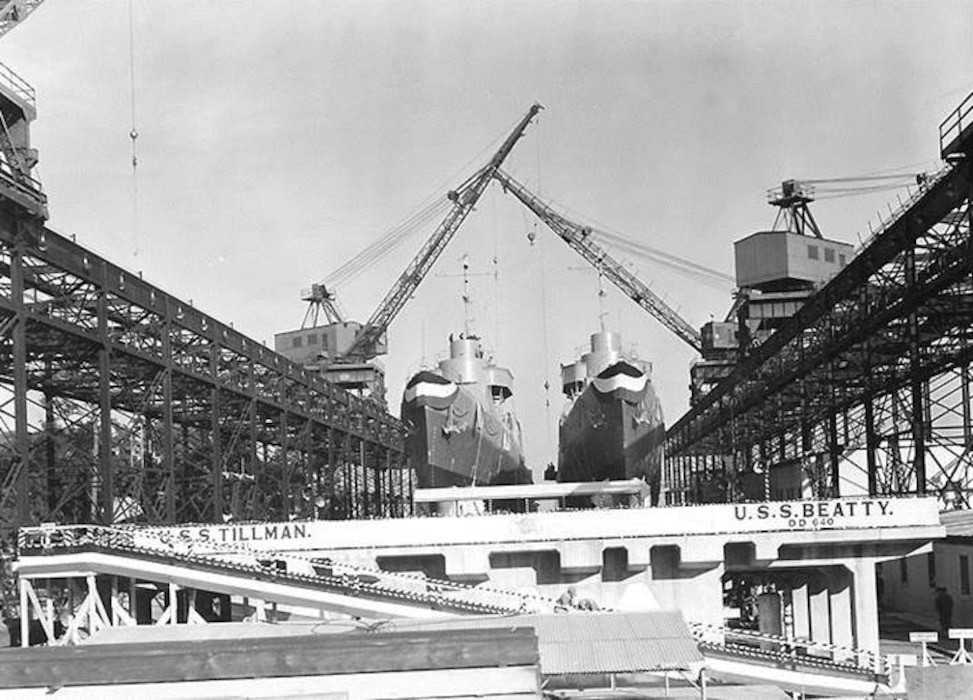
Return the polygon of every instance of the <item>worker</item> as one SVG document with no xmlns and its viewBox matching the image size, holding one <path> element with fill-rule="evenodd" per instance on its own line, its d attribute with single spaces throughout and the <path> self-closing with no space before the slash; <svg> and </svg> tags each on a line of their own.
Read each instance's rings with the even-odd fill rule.
<svg viewBox="0 0 973 700">
<path fill-rule="evenodd" d="M 940 629 L 943 634 L 947 634 L 952 624 L 953 599 L 945 587 L 939 585 L 935 599 L 935 607 L 939 616 Z"/>
<path fill-rule="evenodd" d="M 577 602 L 576 607 L 581 610 L 590 611 L 596 611 L 600 610 L 600 606 L 593 599 L 589 598 L 582 598 Z"/>
<path fill-rule="evenodd" d="M 557 599 L 555 610 L 557 612 L 565 612 L 576 607 L 578 599 L 577 590 L 575 586 L 569 586 L 567 590 Z"/>
</svg>

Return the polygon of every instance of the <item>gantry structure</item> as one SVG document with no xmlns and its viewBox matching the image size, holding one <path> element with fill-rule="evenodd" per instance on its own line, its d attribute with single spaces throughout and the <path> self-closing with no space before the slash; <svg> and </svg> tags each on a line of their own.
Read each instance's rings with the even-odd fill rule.
<svg viewBox="0 0 973 700">
<path fill-rule="evenodd" d="M 0 453 L 2 516 L 7 527 L 42 522 L 140 522 L 157 523 L 242 521 L 254 519 L 335 518 L 402 515 L 410 508 L 411 478 L 405 469 L 402 425 L 378 403 L 352 395 L 233 329 L 59 234 L 14 206 L 0 213 Z"/>
<path fill-rule="evenodd" d="M 398 516 L 411 512 L 412 477 L 405 464 L 403 426 L 379 403 L 353 395 L 250 338 L 47 227 L 47 199 L 32 172 L 39 158 L 30 143 L 29 125 L 36 115 L 34 90 L 10 69 L 0 64 L 0 532 L 36 523 L 167 523 Z M 22 0 L 5 3 L 0 11 L 0 35 L 41 3 Z"/>
<path fill-rule="evenodd" d="M 812 496 L 938 494 L 947 505 L 969 507 L 973 493 L 971 384 L 973 377 L 973 240 L 971 233 L 973 181 L 973 101 L 972 94 L 940 125 L 940 147 L 945 166 L 937 174 L 920 178 L 919 189 L 885 219 L 852 261 L 807 301 L 791 319 L 738 363 L 733 371 L 666 432 L 668 501 L 674 503 Z"/>
</svg>

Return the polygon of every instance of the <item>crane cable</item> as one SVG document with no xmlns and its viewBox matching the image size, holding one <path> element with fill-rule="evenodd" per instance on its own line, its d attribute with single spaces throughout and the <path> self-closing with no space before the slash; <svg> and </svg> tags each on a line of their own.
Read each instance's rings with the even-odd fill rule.
<svg viewBox="0 0 973 700">
<path fill-rule="evenodd" d="M 425 224 L 435 217 L 442 218 L 453 204 L 445 196 L 437 194 L 426 199 L 415 212 L 409 215 L 400 223 L 394 226 L 377 240 L 327 275 L 324 281 L 325 286 L 336 287 L 352 279 L 407 240 Z M 482 148 L 454 173 L 436 188 L 434 192 L 441 192 L 451 185 L 461 174 L 469 172 L 473 163 L 481 162 L 485 154 L 494 152 L 504 137 L 502 133 Z M 464 181 L 456 190 L 461 190 L 482 173 L 482 166 Z M 513 121 L 505 133 L 508 133 L 517 122 Z"/>
<path fill-rule="evenodd" d="M 378 260 L 396 248 L 403 242 L 409 238 L 424 224 L 446 210 L 450 206 L 446 197 L 442 197 L 409 216 L 402 222 L 394 226 L 376 241 L 331 272 L 325 280 L 325 284 L 331 286 L 337 286 L 355 277 Z"/>
<path fill-rule="evenodd" d="M 543 358 L 551 358 L 546 271 L 545 244 L 542 239 L 539 243 L 540 280 L 541 296 Z M 556 465 L 558 461 L 558 448 L 557 437 L 554 433 L 554 424 L 552 417 L 551 382 L 548 373 L 550 369 L 546 369 L 543 387 L 545 400 L 545 423 L 547 431 L 545 448 L 549 450 L 548 455 L 554 454 L 550 463 Z M 538 131 L 535 142 L 537 189 L 541 193 L 541 143 Z M 535 216 L 534 223 L 535 239 L 537 225 Z M 556 386 L 561 385 L 559 376 L 557 382 Z"/>
<path fill-rule="evenodd" d="M 633 237 L 611 230 L 588 217 L 552 199 L 547 199 L 549 204 L 569 213 L 575 221 L 585 223 L 587 229 L 594 239 L 606 246 L 614 246 L 648 259 L 685 276 L 694 278 L 708 285 L 722 290 L 735 284 L 735 279 L 730 275 L 647 244 Z"/>
<path fill-rule="evenodd" d="M 818 200 L 835 199 L 897 190 L 914 185 L 921 186 L 927 176 L 925 171 L 917 171 L 918 166 L 929 165 L 929 169 L 936 169 L 927 161 L 920 162 L 856 176 L 846 176 L 823 178 L 800 179 L 800 182 L 814 187 L 814 198 Z"/>
<path fill-rule="evenodd" d="M 136 125 L 136 90 L 134 22 L 133 0 L 129 0 L 128 6 L 129 22 L 129 42 L 130 82 L 131 126 L 129 134 L 132 147 L 132 220 L 133 242 L 133 257 L 137 259 L 139 255 L 138 214 L 138 171 L 137 140 L 139 135 Z"/>
</svg>

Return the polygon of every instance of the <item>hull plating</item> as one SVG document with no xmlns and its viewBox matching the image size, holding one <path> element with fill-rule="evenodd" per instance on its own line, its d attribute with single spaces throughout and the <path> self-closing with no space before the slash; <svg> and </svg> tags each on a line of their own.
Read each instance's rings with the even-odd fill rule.
<svg viewBox="0 0 973 700">
<path fill-rule="evenodd" d="M 612 366 L 588 384 L 570 403 L 560 422 L 560 436 L 558 480 L 562 482 L 641 478 L 650 486 L 652 504 L 658 500 L 663 459 L 664 425 L 660 403 L 651 382 L 645 374 L 637 375 L 631 372 L 613 372 Z"/>
<path fill-rule="evenodd" d="M 419 488 L 463 486 L 526 484 L 533 481 L 524 461 L 520 426 L 511 408 L 512 376 L 509 371 L 485 360 L 477 337 L 450 338 L 450 358 L 439 363 L 439 370 L 420 372 L 408 382 L 403 398 L 401 416 L 407 427 L 406 448 L 408 462 L 415 471 Z"/>
</svg>

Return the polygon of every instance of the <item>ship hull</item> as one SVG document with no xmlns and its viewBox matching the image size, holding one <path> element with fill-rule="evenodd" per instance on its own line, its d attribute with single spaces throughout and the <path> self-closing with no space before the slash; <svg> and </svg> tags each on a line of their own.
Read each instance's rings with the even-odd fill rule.
<svg viewBox="0 0 973 700">
<path fill-rule="evenodd" d="M 611 480 L 641 478 L 649 485 L 652 505 L 657 503 L 660 489 L 665 431 L 660 404 L 651 383 L 645 377 L 636 383 L 623 374 L 617 380 L 593 381 L 574 400 L 561 419 L 558 476 L 560 482 Z"/>
<path fill-rule="evenodd" d="M 420 397 L 403 401 L 401 416 L 407 427 L 406 451 L 408 462 L 415 470 L 418 488 L 532 483 L 531 475 L 524 463 L 521 448 L 519 426 L 512 417 L 501 414 L 462 386 L 456 386 L 452 397 Z"/>
</svg>

